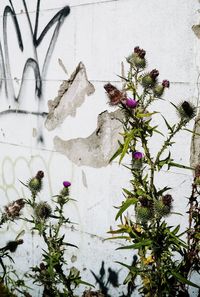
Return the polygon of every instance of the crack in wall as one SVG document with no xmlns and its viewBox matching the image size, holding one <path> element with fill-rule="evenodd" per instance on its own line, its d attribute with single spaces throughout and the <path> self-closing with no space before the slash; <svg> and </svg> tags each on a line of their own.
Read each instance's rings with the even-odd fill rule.
<svg viewBox="0 0 200 297">
<path fill-rule="evenodd" d="M 45 126 L 49 131 L 53 130 L 64 122 L 65 118 L 69 116 L 75 117 L 77 108 L 81 106 L 85 100 L 86 95 L 88 96 L 94 93 L 95 89 L 93 85 L 88 81 L 86 71 L 84 64 L 80 62 L 76 69 L 68 80 L 63 81 L 59 88 L 57 97 L 53 100 L 49 100 L 48 103 L 49 112 L 47 118 L 45 122 Z"/>
<path fill-rule="evenodd" d="M 80 166 L 88 166 L 98 168 L 103 167 L 108 165 L 110 159 L 116 151 L 118 147 L 118 140 L 121 140 L 120 132 L 122 132 L 122 125 L 120 121 L 124 115 L 122 111 L 119 109 L 113 112 L 103 111 L 98 117 L 97 128 L 91 135 L 86 138 L 79 138 L 66 140 L 63 140 L 57 136 L 54 139 L 55 150 L 67 156 L 67 158 L 77 165 Z"/>
</svg>

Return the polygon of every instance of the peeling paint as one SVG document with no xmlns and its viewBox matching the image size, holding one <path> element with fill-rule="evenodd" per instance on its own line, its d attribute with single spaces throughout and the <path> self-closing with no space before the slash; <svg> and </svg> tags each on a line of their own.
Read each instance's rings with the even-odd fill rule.
<svg viewBox="0 0 200 297">
<path fill-rule="evenodd" d="M 54 129 L 64 122 L 65 118 L 70 115 L 74 117 L 76 114 L 76 109 L 82 105 L 85 99 L 86 94 L 88 96 L 94 93 L 95 89 L 93 85 L 88 81 L 86 71 L 84 64 L 80 62 L 76 69 L 68 80 L 63 81 L 59 88 L 57 97 L 53 100 L 49 100 L 48 103 L 49 112 L 46 119 L 45 123 L 45 127 L 50 131 Z"/>
<path fill-rule="evenodd" d="M 122 137 L 118 134 L 122 131 L 122 125 L 120 121 L 123 117 L 122 111 L 118 109 L 114 112 L 109 113 L 108 111 L 105 111 L 98 116 L 97 128 L 89 137 L 85 138 L 79 138 L 67 140 L 65 141 L 57 136 L 54 139 L 54 144 L 56 151 L 66 155 L 72 162 L 79 166 L 83 166 L 83 165 L 97 168 L 107 166 L 110 159 L 118 148 L 118 140 Z"/>
<path fill-rule="evenodd" d="M 193 31 L 197 37 L 198 38 L 200 39 L 200 25 L 193 25 L 192 28 Z"/>
<path fill-rule="evenodd" d="M 194 133 L 192 139 L 190 153 L 190 165 L 191 167 L 195 167 L 198 164 L 200 164 L 200 136 L 199 138 L 200 132 L 200 113 L 199 113 L 195 121 L 195 122 L 193 130 Z"/>
</svg>

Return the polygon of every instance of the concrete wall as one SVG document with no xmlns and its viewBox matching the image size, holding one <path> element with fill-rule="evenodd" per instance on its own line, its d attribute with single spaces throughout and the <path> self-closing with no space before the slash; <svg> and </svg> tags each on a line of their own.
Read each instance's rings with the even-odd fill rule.
<svg viewBox="0 0 200 297">
<path fill-rule="evenodd" d="M 190 99 L 198 105 L 199 93 L 199 15 L 200 5 L 197 0 L 106 0 L 43 0 L 37 8 L 37 0 L 0 0 L 0 69 L 1 73 L 0 86 L 0 194 L 2 206 L 13 200 L 24 196 L 24 190 L 19 180 L 25 181 L 39 170 L 45 171 L 45 186 L 40 196 L 43 200 L 49 200 L 50 196 L 57 193 L 66 179 L 72 181 L 71 196 L 78 201 L 70 205 L 65 211 L 77 224 L 73 231 L 69 230 L 69 240 L 79 246 L 79 251 L 69 250 L 70 266 L 76 265 L 80 269 L 85 280 L 95 283 L 91 270 L 98 276 L 103 260 L 106 275 L 104 281 L 108 282 L 110 296 L 120 296 L 123 286 L 119 290 L 109 282 L 113 271 L 117 272 L 120 284 L 127 272 L 113 261 L 130 262 L 132 255 L 114 250 L 122 243 L 110 241 L 103 241 L 107 236 L 106 232 L 116 225 L 114 219 L 116 210 L 112 207 L 119 205 L 122 199 L 121 188 L 128 185 L 128 172 L 116 162 L 108 166 L 108 160 L 115 150 L 120 129 L 119 123 L 115 118 L 118 111 L 109 107 L 103 86 L 108 81 L 121 88 L 121 83 L 116 74 L 121 74 L 121 63 L 130 54 L 134 47 L 138 45 L 146 50 L 150 69 L 157 68 L 160 72 L 160 79 L 169 79 L 171 83 L 170 89 L 166 93 L 166 102 L 160 102 L 155 108 L 162 109 L 171 121 L 176 121 L 177 116 L 167 101 L 172 101 L 176 104 L 179 100 Z M 174 210 L 185 213 L 186 197 L 190 193 L 191 173 L 187 171 L 172 170 L 170 173 L 162 172 L 158 179 L 160 185 L 167 184 L 173 187 Z M 29 266 L 38 263 L 39 255 L 38 243 L 30 235 L 29 227 L 20 221 L 10 227 L 14 234 L 26 228 L 25 244 L 18 249 L 16 265 L 20 266 L 20 271 L 26 271 Z M 172 151 L 175 160 L 184 164 L 189 164 L 190 158 L 191 134 L 182 133 L 176 138 L 177 144 Z M 199 158 L 199 139 L 195 139 L 192 146 L 191 163 L 196 163 Z M 172 222 L 180 223 L 184 228 L 186 217 L 171 217 Z M 152 146 L 153 150 L 158 148 L 160 144 L 159 138 Z M 2 230 L 4 241 L 12 235 Z M 189 128 L 194 128 L 192 122 Z M 71 83 L 66 82 L 70 77 Z"/>
</svg>

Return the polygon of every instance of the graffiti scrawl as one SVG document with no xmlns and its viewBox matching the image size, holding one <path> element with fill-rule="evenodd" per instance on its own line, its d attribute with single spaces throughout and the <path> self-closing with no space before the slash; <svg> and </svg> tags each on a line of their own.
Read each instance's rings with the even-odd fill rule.
<svg viewBox="0 0 200 297">
<path fill-rule="evenodd" d="M 55 14 L 39 33 L 38 30 L 40 14 L 40 0 L 37 1 L 37 3 L 34 26 L 29 15 L 26 0 L 22 0 L 23 5 L 28 23 L 29 30 L 32 42 L 32 48 L 33 56 L 28 57 L 24 65 L 21 80 L 21 82 L 18 94 L 17 95 L 14 89 L 13 80 L 11 73 L 8 39 L 8 16 L 10 16 L 12 20 L 14 29 L 17 39 L 17 45 L 22 53 L 24 49 L 23 30 L 19 24 L 17 15 L 12 0 L 9 0 L 10 5 L 8 5 L 4 8 L 3 17 L 3 47 L 0 40 L 0 69 L 1 73 L 0 84 L 0 89 L 4 88 L 6 96 L 9 100 L 9 108 L 0 112 L 0 116 L 12 113 L 26 114 L 28 113 L 39 116 L 38 119 L 38 141 L 43 142 L 41 118 L 45 116 L 43 94 L 43 81 L 45 78 L 50 60 L 58 37 L 60 28 L 66 18 L 70 12 L 69 6 L 65 6 Z M 33 71 L 35 83 L 35 93 L 38 105 L 37 111 L 29 111 L 19 108 L 23 95 L 23 90 L 25 87 L 26 82 L 25 81 L 26 75 L 30 69 Z M 55 25 L 44 59 L 43 64 L 39 62 L 37 49 L 43 41 L 45 36 L 53 26 Z"/>
</svg>

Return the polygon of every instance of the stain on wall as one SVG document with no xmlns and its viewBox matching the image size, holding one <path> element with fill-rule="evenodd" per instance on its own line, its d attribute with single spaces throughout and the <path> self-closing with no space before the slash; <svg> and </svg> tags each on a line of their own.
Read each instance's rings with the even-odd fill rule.
<svg viewBox="0 0 200 297">
<path fill-rule="evenodd" d="M 94 93 L 95 89 L 93 85 L 88 81 L 86 71 L 84 64 L 81 61 L 71 76 L 69 80 L 65 80 L 60 86 L 57 97 L 53 100 L 49 100 L 48 103 L 49 112 L 47 118 L 45 122 L 45 127 L 50 131 L 54 129 L 63 123 L 64 119 L 69 115 L 74 117 L 76 114 L 76 109 L 82 105 L 85 99 L 86 94 L 88 96 Z"/>
<path fill-rule="evenodd" d="M 123 117 L 123 112 L 119 109 L 113 112 L 104 111 L 98 116 L 97 127 L 95 131 L 91 135 L 86 138 L 79 138 L 67 140 L 63 140 L 57 136 L 54 139 L 54 144 L 56 151 L 66 155 L 72 162 L 79 166 L 89 166 L 97 168 L 107 166 L 110 159 L 118 148 L 118 141 L 122 137 L 118 134 L 122 131 L 122 125 L 120 121 Z"/>
</svg>

